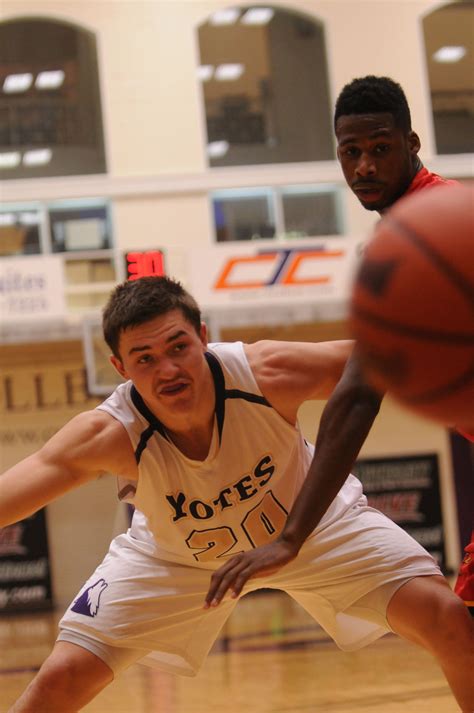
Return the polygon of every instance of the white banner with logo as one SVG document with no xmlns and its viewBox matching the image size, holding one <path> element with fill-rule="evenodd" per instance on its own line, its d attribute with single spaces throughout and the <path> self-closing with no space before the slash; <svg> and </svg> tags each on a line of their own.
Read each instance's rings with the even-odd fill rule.
<svg viewBox="0 0 474 713">
<path fill-rule="evenodd" d="M 22 322 L 61 318 L 66 315 L 63 259 L 58 255 L 41 256 L 10 257 L 0 259 L 0 321 L 3 325 Z"/>
<path fill-rule="evenodd" d="M 348 303 L 352 279 L 361 242 L 346 237 L 342 238 L 319 239 L 315 238 L 295 241 L 273 242 L 262 240 L 230 245 L 219 244 L 209 248 L 190 251 L 189 260 L 190 290 L 203 309 L 262 306 L 286 306 L 302 304 Z"/>
</svg>

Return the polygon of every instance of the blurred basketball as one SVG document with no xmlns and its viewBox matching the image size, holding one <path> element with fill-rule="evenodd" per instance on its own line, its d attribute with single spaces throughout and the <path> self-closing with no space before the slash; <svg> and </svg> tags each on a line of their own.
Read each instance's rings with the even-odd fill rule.
<svg viewBox="0 0 474 713">
<path fill-rule="evenodd" d="M 352 333 L 360 348 L 361 362 L 368 380 L 377 389 L 388 392 L 419 413 L 448 425 L 472 426 L 474 422 L 474 189 L 460 186 L 437 186 L 401 199 L 388 211 L 377 225 L 372 239 L 368 244 L 353 285 L 350 319 Z"/>
</svg>

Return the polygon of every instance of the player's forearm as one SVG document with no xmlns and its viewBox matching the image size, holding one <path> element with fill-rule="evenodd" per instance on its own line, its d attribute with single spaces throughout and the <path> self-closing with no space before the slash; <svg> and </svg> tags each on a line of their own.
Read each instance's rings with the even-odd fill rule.
<svg viewBox="0 0 474 713">
<path fill-rule="evenodd" d="M 28 517 L 45 505 L 52 499 L 49 489 L 42 487 L 27 488 L 26 480 L 30 481 L 30 478 L 24 479 L 22 477 L 23 473 L 21 468 L 15 466 L 2 475 L 0 475 L 0 527 L 5 527 Z"/>
<path fill-rule="evenodd" d="M 4 527 L 28 517 L 61 495 L 79 485 L 76 479 L 65 471 L 55 466 L 44 463 L 38 454 L 34 454 L 11 468 L 0 476 L 0 527 Z"/>
<path fill-rule="evenodd" d="M 280 537 L 284 540 L 292 543 L 297 550 L 318 524 L 349 475 L 379 410 L 381 398 L 361 380 L 358 371 L 350 367 L 326 405 L 322 416 L 316 444 L 316 450 L 305 481 L 290 513 L 285 527 Z"/>
<path fill-rule="evenodd" d="M 12 503 L 7 499 L 5 500 L 0 497 L 0 528 L 6 527 L 25 519 L 41 509 L 43 505 L 40 503 L 36 503 L 28 507 L 24 504 Z"/>
</svg>

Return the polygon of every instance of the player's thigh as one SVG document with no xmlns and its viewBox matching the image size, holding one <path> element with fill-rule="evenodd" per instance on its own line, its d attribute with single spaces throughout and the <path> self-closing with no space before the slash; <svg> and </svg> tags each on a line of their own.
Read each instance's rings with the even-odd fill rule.
<svg viewBox="0 0 474 713">
<path fill-rule="evenodd" d="M 422 576 L 412 578 L 397 590 L 389 602 L 387 609 L 387 619 L 393 631 L 406 638 L 434 650 L 448 647 L 452 645 L 471 646 L 473 642 L 474 626 L 462 602 L 452 591 L 444 576 Z"/>
</svg>

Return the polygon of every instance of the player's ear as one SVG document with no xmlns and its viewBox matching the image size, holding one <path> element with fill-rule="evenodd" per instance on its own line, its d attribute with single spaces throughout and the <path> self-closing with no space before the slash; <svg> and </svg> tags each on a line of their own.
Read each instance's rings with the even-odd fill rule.
<svg viewBox="0 0 474 713">
<path fill-rule="evenodd" d="M 421 143 L 418 135 L 414 131 L 410 131 L 408 138 L 410 153 L 414 155 L 417 155 L 421 147 Z"/>
<path fill-rule="evenodd" d="M 122 361 L 117 357 L 115 355 L 111 355 L 109 358 L 111 363 L 115 369 L 123 378 L 128 379 L 128 377 L 123 365 Z"/>
<path fill-rule="evenodd" d="M 200 339 L 204 347 L 207 347 L 208 341 L 208 334 L 207 325 L 203 322 L 201 322 L 200 333 Z"/>
</svg>

